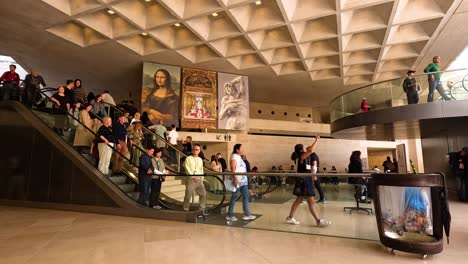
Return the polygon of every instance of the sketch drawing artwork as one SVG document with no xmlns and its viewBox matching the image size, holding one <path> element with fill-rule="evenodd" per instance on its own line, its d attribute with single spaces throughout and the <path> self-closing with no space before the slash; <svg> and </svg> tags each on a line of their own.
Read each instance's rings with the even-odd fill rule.
<svg viewBox="0 0 468 264">
<path fill-rule="evenodd" d="M 226 121 L 224 129 L 239 130 L 246 130 L 249 112 L 248 109 L 248 87 L 247 78 L 242 76 L 238 76 L 234 78 L 225 82 L 224 83 L 224 95 L 221 100 L 220 104 L 221 106 L 219 112 L 219 120 Z"/>
</svg>

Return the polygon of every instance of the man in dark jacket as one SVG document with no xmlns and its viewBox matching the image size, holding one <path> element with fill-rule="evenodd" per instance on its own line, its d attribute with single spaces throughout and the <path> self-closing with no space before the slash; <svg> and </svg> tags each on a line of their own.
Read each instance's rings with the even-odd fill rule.
<svg viewBox="0 0 468 264">
<path fill-rule="evenodd" d="M 37 70 L 33 70 L 32 69 L 31 74 L 26 75 L 24 82 L 23 80 L 24 87 L 23 102 L 27 107 L 31 108 L 36 99 L 40 94 L 40 86 L 41 84 L 44 88 L 46 85 L 42 76 L 38 74 Z"/>
<path fill-rule="evenodd" d="M 138 172 L 139 188 L 140 194 L 139 198 L 138 203 L 146 207 L 146 201 L 149 199 L 151 184 L 152 177 L 154 169 L 152 163 L 152 158 L 154 154 L 154 147 L 149 145 L 146 149 L 146 153 L 142 154 L 139 159 L 139 168 Z"/>
<path fill-rule="evenodd" d="M 415 71 L 411 70 L 410 69 L 407 73 L 407 77 L 404 81 L 402 86 L 404 91 L 407 95 L 408 104 L 418 104 L 419 98 L 418 94 L 417 85 L 415 78 L 413 78 Z"/>
</svg>

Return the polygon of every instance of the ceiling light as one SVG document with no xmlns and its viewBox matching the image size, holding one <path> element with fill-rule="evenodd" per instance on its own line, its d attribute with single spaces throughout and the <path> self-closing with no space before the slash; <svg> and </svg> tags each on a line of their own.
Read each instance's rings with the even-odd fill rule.
<svg viewBox="0 0 468 264">
<path fill-rule="evenodd" d="M 145 2 L 150 2 L 152 0 L 145 0 Z"/>
<path fill-rule="evenodd" d="M 219 14 L 215 12 L 213 13 L 212 14 L 213 17 L 217 17 L 218 15 Z"/>
<path fill-rule="evenodd" d="M 107 12 L 108 13 L 112 15 L 116 13 L 114 11 L 109 9 Z"/>
<path fill-rule="evenodd" d="M 258 0 L 256 1 L 255 2 L 256 5 L 260 5 L 263 3 L 259 0 Z"/>
<path fill-rule="evenodd" d="M 179 23 L 175 23 L 174 26 L 179 27 L 182 25 Z"/>
<path fill-rule="evenodd" d="M 142 32 L 141 35 L 145 36 L 149 35 L 145 32 Z"/>
</svg>

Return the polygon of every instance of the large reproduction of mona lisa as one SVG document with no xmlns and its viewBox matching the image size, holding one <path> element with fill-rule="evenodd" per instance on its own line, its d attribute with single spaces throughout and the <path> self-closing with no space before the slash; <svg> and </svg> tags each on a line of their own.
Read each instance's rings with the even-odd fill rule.
<svg viewBox="0 0 468 264">
<path fill-rule="evenodd" d="M 182 108 L 182 127 L 187 128 L 216 129 L 217 113 L 216 106 L 217 108 L 217 76 L 216 72 L 189 68 L 183 68 L 182 79 L 182 89 L 183 93 Z"/>
<path fill-rule="evenodd" d="M 236 75 L 224 73 L 218 73 L 218 90 L 219 100 L 218 104 L 219 108 L 218 113 L 218 129 L 239 130 L 248 130 L 249 110 L 249 96 L 248 77 L 246 76 Z"/>
<path fill-rule="evenodd" d="M 143 69 L 142 106 L 142 112 L 147 112 L 151 122 L 156 125 L 162 119 L 166 127 L 172 124 L 178 125 L 179 121 L 179 116 L 180 110 L 179 106 L 180 96 L 180 83 L 181 69 L 180 67 L 144 62 Z"/>
</svg>

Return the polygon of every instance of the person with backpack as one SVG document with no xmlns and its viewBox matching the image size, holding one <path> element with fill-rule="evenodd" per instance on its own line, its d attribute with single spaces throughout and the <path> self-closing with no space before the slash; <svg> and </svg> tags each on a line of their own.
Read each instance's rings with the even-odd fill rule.
<svg viewBox="0 0 468 264">
<path fill-rule="evenodd" d="M 314 198 L 315 194 L 314 189 L 314 182 L 312 176 L 307 176 L 303 177 L 296 177 L 296 183 L 294 187 L 293 194 L 297 196 L 296 200 L 293 203 L 289 215 L 286 219 L 286 223 L 297 225 L 301 223 L 295 219 L 294 215 L 298 207 L 302 202 L 304 200 L 306 200 L 309 208 L 309 210 L 316 221 L 317 226 L 327 226 L 331 224 L 331 222 L 319 217 L 315 209 L 315 202 Z M 295 145 L 294 151 L 291 156 L 291 158 L 297 165 L 297 172 L 302 173 L 310 172 L 317 173 L 317 166 L 311 166 L 309 156 L 313 153 L 316 145 L 321 137 L 317 136 L 315 142 L 304 152 L 304 146 L 300 144 Z"/>
</svg>

